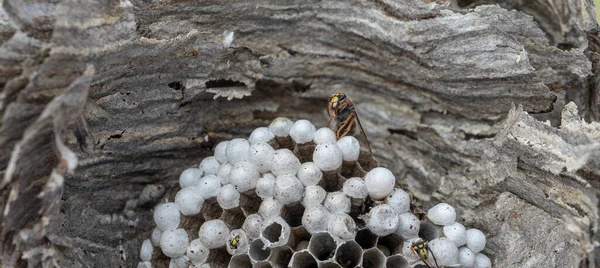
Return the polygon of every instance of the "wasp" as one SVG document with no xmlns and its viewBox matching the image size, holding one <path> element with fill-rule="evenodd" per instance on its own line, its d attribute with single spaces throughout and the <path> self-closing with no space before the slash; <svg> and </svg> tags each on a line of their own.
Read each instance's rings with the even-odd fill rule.
<svg viewBox="0 0 600 268">
<path fill-rule="evenodd" d="M 411 247 L 412 252 L 420 259 L 423 261 L 428 268 L 432 268 L 431 267 L 428 263 L 430 254 L 435 264 L 435 267 L 439 267 L 439 266 L 433 253 L 425 240 L 419 240 L 415 242 L 414 242 Z"/>
<path fill-rule="evenodd" d="M 337 140 L 349 134 L 353 135 L 356 130 L 356 125 L 358 125 L 362 134 L 366 141 L 370 153 L 372 153 L 370 145 L 366 135 L 358 117 L 353 102 L 348 98 L 346 94 L 340 92 L 336 92 L 329 98 L 328 110 L 329 120 L 327 124 L 328 128 L 335 117 L 336 123 L 335 129 Z"/>
<path fill-rule="evenodd" d="M 230 249 L 236 249 L 238 248 L 238 244 L 240 240 L 240 235 L 238 235 L 233 238 L 234 239 L 229 240 L 229 245 Z"/>
</svg>

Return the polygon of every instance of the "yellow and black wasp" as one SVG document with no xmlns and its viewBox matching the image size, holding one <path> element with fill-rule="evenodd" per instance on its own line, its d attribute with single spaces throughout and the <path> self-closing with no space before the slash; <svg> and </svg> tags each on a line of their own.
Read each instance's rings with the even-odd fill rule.
<svg viewBox="0 0 600 268">
<path fill-rule="evenodd" d="M 435 257 L 433 253 L 425 240 L 418 240 L 413 243 L 411 247 L 412 252 L 421 260 L 423 261 L 428 268 L 432 268 L 431 267 L 428 263 L 430 254 L 435 264 L 435 267 L 439 267 L 439 266 Z"/>
<path fill-rule="evenodd" d="M 238 244 L 240 240 L 240 235 L 236 235 L 234 238 L 229 240 L 229 245 L 230 249 L 234 249 L 234 250 L 238 248 Z"/>
<path fill-rule="evenodd" d="M 337 139 L 339 139 L 349 134 L 352 135 L 356 132 L 356 124 L 359 127 L 361 132 L 367 143 L 368 149 L 372 153 L 370 145 L 356 112 L 353 102 L 348 98 L 346 94 L 340 92 L 336 92 L 329 98 L 328 109 L 329 120 L 327 126 L 328 128 L 335 117 L 336 122 L 335 131 Z"/>
</svg>

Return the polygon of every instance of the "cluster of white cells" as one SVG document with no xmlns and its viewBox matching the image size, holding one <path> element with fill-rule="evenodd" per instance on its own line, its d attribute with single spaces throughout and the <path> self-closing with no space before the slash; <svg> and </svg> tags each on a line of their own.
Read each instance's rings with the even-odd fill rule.
<svg viewBox="0 0 600 268">
<path fill-rule="evenodd" d="M 477 229 L 467 229 L 456 221 L 456 213 L 453 207 L 444 203 L 436 205 L 420 218 L 411 212 L 411 197 L 406 191 L 396 186 L 396 179 L 390 170 L 377 166 L 371 155 L 360 150 L 360 142 L 350 135 L 337 140 L 333 131 L 327 128 L 316 129 L 308 120 L 292 121 L 286 118 L 276 118 L 269 127 L 256 128 L 248 139 L 235 139 L 219 143 L 215 148 L 214 156 L 203 159 L 197 168 L 190 168 L 182 172 L 179 181 L 181 189 L 175 196 L 173 202 L 159 204 L 154 210 L 155 228 L 150 239 L 144 241 L 140 251 L 141 261 L 137 267 L 332 267 L 486 267 L 491 267 L 490 259 L 481 253 L 486 243 L 485 235 Z M 427 240 L 428 256 L 424 258 L 414 253 L 411 246 Z"/>
</svg>

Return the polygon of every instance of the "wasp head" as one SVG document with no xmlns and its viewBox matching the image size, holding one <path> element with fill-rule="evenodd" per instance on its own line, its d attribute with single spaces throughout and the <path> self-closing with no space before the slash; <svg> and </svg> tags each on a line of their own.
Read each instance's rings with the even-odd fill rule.
<svg viewBox="0 0 600 268">
<path fill-rule="evenodd" d="M 345 107 L 345 105 L 347 98 L 345 94 L 340 92 L 336 92 L 330 97 L 329 102 L 328 110 L 330 115 L 336 115 L 338 110 L 339 110 Z"/>
</svg>

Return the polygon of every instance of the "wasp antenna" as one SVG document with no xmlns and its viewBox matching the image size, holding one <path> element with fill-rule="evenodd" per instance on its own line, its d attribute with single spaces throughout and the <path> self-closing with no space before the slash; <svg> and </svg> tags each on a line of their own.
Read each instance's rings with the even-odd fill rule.
<svg viewBox="0 0 600 268">
<path fill-rule="evenodd" d="M 427 249 L 428 251 L 431 255 L 433 259 L 436 266 L 437 267 L 439 267 L 439 264 L 438 266 L 437 261 L 433 252 L 427 244 Z"/>
</svg>

